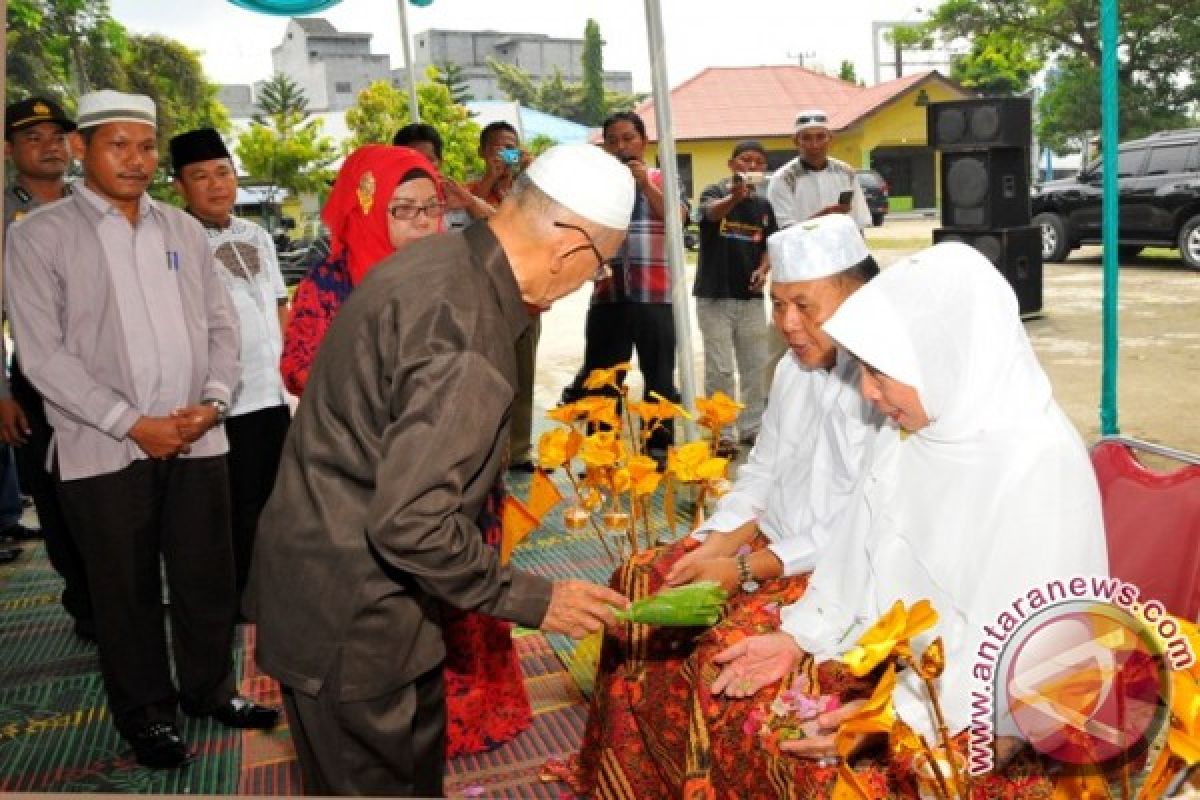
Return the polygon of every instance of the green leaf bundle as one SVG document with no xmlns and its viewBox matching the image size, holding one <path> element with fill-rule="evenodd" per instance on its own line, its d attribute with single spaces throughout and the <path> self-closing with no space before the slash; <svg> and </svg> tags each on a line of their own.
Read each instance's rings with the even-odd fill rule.
<svg viewBox="0 0 1200 800">
<path fill-rule="evenodd" d="M 628 610 L 616 612 L 618 620 L 662 627 L 677 627 L 712 626 L 720 619 L 727 597 L 726 591 L 715 581 L 702 581 L 694 583 L 665 589 L 653 595 L 633 602 Z"/>
</svg>

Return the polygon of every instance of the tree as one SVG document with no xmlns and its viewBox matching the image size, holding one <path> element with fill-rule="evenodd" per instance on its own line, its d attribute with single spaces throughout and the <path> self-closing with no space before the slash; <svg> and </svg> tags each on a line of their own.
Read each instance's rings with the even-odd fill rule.
<svg viewBox="0 0 1200 800">
<path fill-rule="evenodd" d="M 529 73 L 514 65 L 489 59 L 489 64 L 497 78 L 498 86 L 510 100 L 526 107 L 563 117 L 582 124 L 591 125 L 584 109 L 584 90 L 581 84 L 565 82 L 559 69 L 539 84 L 535 84 Z M 616 111 L 633 109 L 645 95 L 628 94 L 612 90 L 605 90 L 604 112 L 600 119 Z"/>
<path fill-rule="evenodd" d="M 1028 57 L 1040 66 L 1051 63 L 1059 67 L 1061 79 L 1048 88 L 1039 104 L 1039 135 L 1047 141 L 1082 137 L 1095 128 L 1100 99 L 1102 45 L 1097 0 L 944 0 L 923 28 L 944 42 L 981 37 L 1021 42 Z M 1192 78 L 1200 69 L 1200 0 L 1123 0 L 1121 7 L 1121 29 L 1118 50 L 1122 111 L 1119 123 L 1121 138 L 1131 138 L 1185 118 L 1200 95 L 1200 89 Z"/>
<path fill-rule="evenodd" d="M 307 102 L 300 91 L 292 91 L 296 84 L 278 73 L 267 85 L 273 88 L 261 92 L 257 104 L 260 111 L 248 130 L 239 135 L 235 150 L 245 172 L 268 185 L 268 205 L 275 203 L 279 188 L 296 194 L 310 192 L 323 194 L 333 176 L 330 166 L 339 154 L 332 139 L 323 133 L 323 122 L 319 119 L 308 119 Z"/>
<path fill-rule="evenodd" d="M 210 127 L 226 132 L 230 126 L 228 112 L 217 99 L 217 87 L 206 79 L 197 53 L 177 41 L 163 36 L 135 34 L 129 37 L 127 49 L 122 59 L 124 69 L 123 90 L 149 95 L 156 105 L 160 149 L 165 155 L 167 141 L 176 134 L 201 127 Z"/>
<path fill-rule="evenodd" d="M 859 81 L 854 63 L 849 60 L 842 60 L 840 67 L 838 77 L 842 80 L 856 85 Z"/>
<path fill-rule="evenodd" d="M 6 65 L 7 73 L 6 100 L 10 102 L 33 93 L 46 94 L 62 99 L 69 110 L 74 107 L 75 98 L 92 88 L 91 76 L 104 76 L 106 84 L 110 75 L 121 72 L 119 59 L 125 48 L 125 29 L 111 18 L 107 0 L 9 0 Z"/>
<path fill-rule="evenodd" d="M 447 86 L 437 80 L 437 69 L 431 66 L 427 71 L 427 80 L 419 83 L 417 89 L 421 120 L 436 127 L 443 140 L 442 174 L 457 180 L 463 180 L 482 171 L 483 163 L 478 154 L 480 128 L 471 118 L 466 108 L 454 102 Z M 359 92 L 355 105 L 346 111 L 346 122 L 353 135 L 345 146 L 347 152 L 362 145 L 372 143 L 390 143 L 396 130 L 410 121 L 407 93 L 398 90 L 385 81 L 380 81 Z"/>
<path fill-rule="evenodd" d="M 984 34 L 974 38 L 969 52 L 954 59 L 949 77 L 965 87 L 986 95 L 1002 96 L 1020 94 L 1029 90 L 1033 77 L 1040 71 L 1042 64 L 1040 60 L 1031 56 L 1023 40 L 992 34 Z"/>
<path fill-rule="evenodd" d="M 594 19 L 588 18 L 585 27 L 582 59 L 582 102 L 581 115 L 584 125 L 599 126 L 608 112 L 605 91 L 603 61 L 603 42 L 598 25 Z"/>
<path fill-rule="evenodd" d="M 436 80 L 447 88 L 450 93 L 453 102 L 460 105 L 464 105 L 474 100 L 467 80 L 461 66 L 453 62 L 446 62 L 438 67 Z"/>
<path fill-rule="evenodd" d="M 260 124 L 266 124 L 265 117 L 279 118 L 292 114 L 298 114 L 303 117 L 308 115 L 308 100 L 302 88 L 285 73 L 277 72 L 267 81 L 260 86 L 257 95 L 256 105 L 260 112 L 253 115 L 254 121 Z"/>
</svg>

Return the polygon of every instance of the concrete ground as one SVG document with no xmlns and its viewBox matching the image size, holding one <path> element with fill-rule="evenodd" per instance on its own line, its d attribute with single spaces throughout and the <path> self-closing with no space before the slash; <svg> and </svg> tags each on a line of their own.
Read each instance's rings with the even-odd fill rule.
<svg viewBox="0 0 1200 800">
<path fill-rule="evenodd" d="M 1120 343 L 1118 367 L 1118 422 L 1122 433 L 1200 454 L 1200 427 L 1193 419 L 1200 401 L 1200 272 L 1183 267 L 1176 251 L 1154 250 L 1121 267 L 1119 290 L 1120 312 Z M 1055 389 L 1058 400 L 1088 443 L 1098 438 L 1101 370 L 1101 313 L 1102 279 L 1100 247 L 1088 247 L 1075 251 L 1065 264 L 1046 264 L 1044 279 L 1044 311 L 1026 322 L 1026 328 Z M 553 406 L 582 361 L 584 320 L 591 291 L 586 288 L 559 302 L 543 319 L 534 402 L 541 408 Z M 889 218 L 882 228 L 868 230 L 869 246 L 883 267 L 931 243 L 931 231 L 939 224 L 935 218 L 915 215 Z M 697 389 L 703 390 L 702 341 L 691 313 Z M 631 382 L 639 389 L 636 375 Z"/>
</svg>

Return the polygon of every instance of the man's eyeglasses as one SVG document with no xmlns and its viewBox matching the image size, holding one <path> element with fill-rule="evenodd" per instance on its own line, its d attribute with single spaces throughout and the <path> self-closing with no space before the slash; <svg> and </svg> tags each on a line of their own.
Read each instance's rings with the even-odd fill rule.
<svg viewBox="0 0 1200 800">
<path fill-rule="evenodd" d="M 423 211 L 429 220 L 441 217 L 445 212 L 447 204 L 437 201 L 432 201 L 423 205 L 408 204 L 392 206 L 387 209 L 387 213 L 396 221 L 410 221 L 416 219 Z"/>
<path fill-rule="evenodd" d="M 577 231 L 585 237 L 586 244 L 568 251 L 563 257 L 567 257 L 583 250 L 590 249 L 595 256 L 598 263 L 596 269 L 591 278 L 592 281 L 599 282 L 612 276 L 611 262 L 605 259 L 588 232 L 581 227 L 555 220 L 552 224 L 556 227 Z"/>
</svg>

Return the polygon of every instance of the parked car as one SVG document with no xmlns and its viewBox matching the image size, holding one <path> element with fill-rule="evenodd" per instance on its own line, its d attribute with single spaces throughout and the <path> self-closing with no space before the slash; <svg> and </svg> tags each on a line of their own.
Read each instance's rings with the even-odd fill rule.
<svg viewBox="0 0 1200 800">
<path fill-rule="evenodd" d="M 1200 128 L 1160 132 L 1119 146 L 1117 161 L 1119 201 L 1118 253 L 1122 260 L 1134 257 L 1146 246 L 1178 247 L 1185 265 L 1200 270 Z M 1072 178 L 1034 185 L 1031 203 L 1034 223 L 1041 228 L 1043 261 L 1054 262 L 1064 261 L 1071 250 L 1083 244 L 1101 243 L 1102 237 L 1102 213 L 1103 173 L 1102 158 L 1098 158 L 1084 171 Z"/>
<path fill-rule="evenodd" d="M 873 225 L 877 227 L 883 225 L 885 217 L 889 210 L 889 186 L 881 174 L 873 170 L 857 170 L 857 176 L 858 182 L 862 188 L 872 219 Z"/>
</svg>

